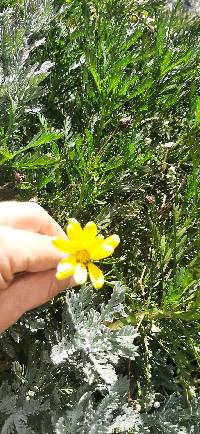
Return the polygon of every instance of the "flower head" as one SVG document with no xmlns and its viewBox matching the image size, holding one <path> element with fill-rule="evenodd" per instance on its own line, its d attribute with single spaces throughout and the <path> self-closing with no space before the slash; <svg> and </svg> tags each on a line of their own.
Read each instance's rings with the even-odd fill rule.
<svg viewBox="0 0 200 434">
<path fill-rule="evenodd" d="M 67 228 L 67 237 L 65 238 L 56 237 L 52 241 L 55 247 L 56 247 L 66 255 L 58 264 L 56 277 L 58 280 L 62 280 L 72 276 L 77 284 L 82 284 L 86 282 L 87 278 L 87 273 L 88 271 L 92 283 L 95 289 L 100 289 L 104 283 L 104 277 L 102 272 L 94 263 L 94 262 L 105 258 L 112 255 L 120 240 L 118 235 L 112 235 L 104 239 L 103 235 L 97 235 L 97 229 L 96 224 L 92 221 L 86 224 L 83 229 L 80 224 L 76 219 L 73 218 L 69 220 Z"/>
</svg>

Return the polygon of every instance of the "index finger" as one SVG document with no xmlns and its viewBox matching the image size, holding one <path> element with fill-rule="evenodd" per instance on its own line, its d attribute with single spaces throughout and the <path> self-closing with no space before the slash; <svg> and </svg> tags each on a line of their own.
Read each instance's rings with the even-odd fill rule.
<svg viewBox="0 0 200 434">
<path fill-rule="evenodd" d="M 5 202 L 0 202 L 0 225 L 4 225 L 18 229 L 39 233 L 43 235 L 56 236 L 66 237 L 66 235 L 59 224 L 39 205 L 33 202 L 24 202 L 9 201 Z"/>
<path fill-rule="evenodd" d="M 0 293 L 0 333 L 1 333 L 14 323 L 27 311 L 35 308 L 40 305 L 44 304 L 66 288 L 69 288 L 75 285 L 72 277 L 70 277 L 64 281 L 60 282 L 56 281 L 55 276 L 56 269 L 52 269 L 47 271 L 42 271 L 36 274 L 34 273 L 26 273 L 25 275 L 17 277 L 12 283 L 7 290 Z"/>
</svg>

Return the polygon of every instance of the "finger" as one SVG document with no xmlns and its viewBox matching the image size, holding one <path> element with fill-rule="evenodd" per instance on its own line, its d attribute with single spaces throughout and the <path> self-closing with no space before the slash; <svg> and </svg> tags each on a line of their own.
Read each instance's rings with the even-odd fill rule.
<svg viewBox="0 0 200 434">
<path fill-rule="evenodd" d="M 6 289 L 9 285 L 10 283 L 10 281 L 5 279 L 5 278 L 2 274 L 1 272 L 0 275 L 0 291 L 2 291 Z"/>
<path fill-rule="evenodd" d="M 4 290 L 8 287 L 11 282 L 13 278 L 13 274 L 12 272 L 11 265 L 9 257 L 6 253 L 7 243 L 5 238 L 2 239 L 1 232 L 1 228 L 0 231 L 0 291 L 3 290 Z"/>
<path fill-rule="evenodd" d="M 42 272 L 35 274 L 31 273 L 15 279 L 6 291 L 2 292 L 0 295 L 0 332 L 4 331 L 18 320 L 24 313 L 41 305 L 44 304 L 65 289 L 71 287 L 75 284 L 72 277 L 60 282 L 56 281 L 55 276 L 55 269 L 44 272 Z"/>
<path fill-rule="evenodd" d="M 1 259 L 0 270 L 4 276 L 5 280 L 10 280 L 15 273 L 24 272 L 35 272 L 48 270 L 57 267 L 59 261 L 63 255 L 52 245 L 52 238 L 48 236 L 21 230 L 0 226 L 0 232 L 1 252 L 6 252 L 1 255 Z M 9 264 L 10 269 L 7 271 L 8 265 Z"/>
<path fill-rule="evenodd" d="M 21 202 L 12 201 L 8 202 L 0 202 L 0 224 L 16 228 L 51 236 L 58 236 L 65 237 L 66 235 L 58 223 L 39 205 L 33 202 Z"/>
</svg>

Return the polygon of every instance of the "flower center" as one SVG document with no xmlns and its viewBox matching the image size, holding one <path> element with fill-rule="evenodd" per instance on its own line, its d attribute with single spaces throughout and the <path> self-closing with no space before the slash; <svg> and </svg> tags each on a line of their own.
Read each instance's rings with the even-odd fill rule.
<svg viewBox="0 0 200 434">
<path fill-rule="evenodd" d="M 76 258 L 77 262 L 83 263 L 86 264 L 90 261 L 90 256 L 87 250 L 79 250 L 81 251 L 77 251 L 76 254 Z"/>
</svg>

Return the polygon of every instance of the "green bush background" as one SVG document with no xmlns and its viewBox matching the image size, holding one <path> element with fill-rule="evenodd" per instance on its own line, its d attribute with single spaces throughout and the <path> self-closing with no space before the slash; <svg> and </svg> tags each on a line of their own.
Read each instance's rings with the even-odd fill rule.
<svg viewBox="0 0 200 434">
<path fill-rule="evenodd" d="M 54 302 L 26 315 L 0 338 L 0 425 L 3 433 L 61 433 L 167 433 L 199 433 L 199 318 L 200 277 L 199 126 L 200 122 L 199 71 L 200 48 L 199 43 L 200 21 L 193 8 L 185 8 L 185 2 L 175 2 L 172 8 L 162 1 L 100 0 L 39 1 L 4 1 L 1 5 L 0 25 L 1 29 L 0 64 L 0 200 L 10 199 L 25 200 L 36 198 L 64 228 L 70 216 L 76 217 L 83 225 L 93 219 L 104 234 L 116 232 L 120 235 L 121 243 L 114 257 L 105 261 L 103 266 L 107 282 L 103 291 L 92 295 L 89 285 L 75 292 L 66 301 L 62 294 Z M 116 365 L 117 381 L 116 392 L 95 380 L 95 385 L 82 382 L 81 378 L 84 365 L 84 357 L 76 340 L 77 352 L 67 363 L 55 366 L 50 359 L 51 350 L 65 336 L 66 308 L 79 302 L 85 312 L 84 297 L 97 313 L 110 299 L 113 287 L 122 294 L 126 317 L 117 310 L 105 326 L 115 334 L 132 326 L 137 330 L 137 355 L 123 351 Z M 115 420 L 123 403 L 126 408 L 120 422 Z M 128 379 L 125 387 L 120 386 L 121 376 Z M 133 417 L 132 426 L 126 427 L 127 419 Z M 80 396 L 86 397 L 84 406 Z"/>
</svg>

